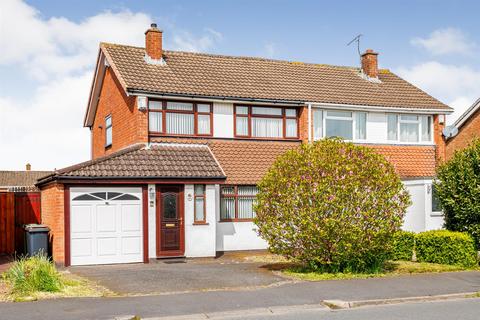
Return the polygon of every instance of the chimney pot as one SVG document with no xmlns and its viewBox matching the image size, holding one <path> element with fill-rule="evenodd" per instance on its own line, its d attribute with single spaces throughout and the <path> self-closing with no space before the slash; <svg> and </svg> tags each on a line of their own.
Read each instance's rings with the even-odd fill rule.
<svg viewBox="0 0 480 320">
<path fill-rule="evenodd" d="M 161 60 L 163 51 L 162 50 L 162 31 L 158 29 L 156 23 L 152 23 L 150 28 L 145 32 L 145 44 L 146 54 L 150 59 L 155 60 Z"/>
<path fill-rule="evenodd" d="M 367 49 L 361 56 L 362 71 L 369 77 L 372 78 L 378 78 L 378 53 L 375 52 L 371 49 Z"/>
<path fill-rule="evenodd" d="M 26 171 L 30 171 L 31 169 L 31 165 L 32 164 L 28 163 L 26 165 Z"/>
</svg>

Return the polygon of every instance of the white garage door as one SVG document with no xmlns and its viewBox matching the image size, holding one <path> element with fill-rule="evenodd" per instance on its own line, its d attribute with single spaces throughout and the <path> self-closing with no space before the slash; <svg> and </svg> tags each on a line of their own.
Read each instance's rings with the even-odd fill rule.
<svg viewBox="0 0 480 320">
<path fill-rule="evenodd" d="M 143 262 L 142 192 L 141 188 L 71 188 L 70 232 L 71 236 L 70 248 L 71 254 L 71 265 L 109 264 Z"/>
<path fill-rule="evenodd" d="M 406 184 L 406 188 L 410 194 L 411 198 L 412 204 L 407 210 L 402 228 L 404 230 L 410 231 L 419 232 L 425 231 L 425 219 L 426 215 L 425 198 L 425 185 L 423 182 L 418 184 L 413 183 L 409 184 Z"/>
</svg>

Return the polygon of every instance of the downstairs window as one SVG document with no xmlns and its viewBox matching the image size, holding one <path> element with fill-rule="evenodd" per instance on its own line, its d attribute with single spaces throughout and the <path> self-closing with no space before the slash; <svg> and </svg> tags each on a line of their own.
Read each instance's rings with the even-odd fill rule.
<svg viewBox="0 0 480 320">
<path fill-rule="evenodd" d="M 221 188 L 221 210 L 220 217 L 222 221 L 250 221 L 256 216 L 253 208 L 258 190 L 257 186 L 225 186 Z"/>
</svg>

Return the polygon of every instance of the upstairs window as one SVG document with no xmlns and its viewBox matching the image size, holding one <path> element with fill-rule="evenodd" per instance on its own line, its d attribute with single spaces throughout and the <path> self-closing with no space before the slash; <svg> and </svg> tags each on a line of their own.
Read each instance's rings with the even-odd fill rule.
<svg viewBox="0 0 480 320">
<path fill-rule="evenodd" d="M 108 115 L 105 119 L 105 147 L 108 147 L 112 145 L 112 119 L 111 115 Z"/>
<path fill-rule="evenodd" d="M 154 134 L 183 135 L 212 136 L 212 105 L 209 103 L 163 101 L 149 100 L 149 131 Z"/>
<path fill-rule="evenodd" d="M 404 115 L 388 114 L 387 119 L 387 138 L 391 141 L 395 141 L 415 143 L 422 142 L 432 142 L 432 116 Z"/>
<path fill-rule="evenodd" d="M 358 112 L 334 110 L 329 110 L 313 109 L 312 111 L 313 119 L 313 136 L 315 140 L 317 140 L 323 137 L 338 137 L 347 140 L 366 140 L 367 136 L 366 128 L 367 124 L 367 113 L 363 112 Z"/>
<path fill-rule="evenodd" d="M 262 138 L 272 138 L 279 139 L 283 138 L 298 139 L 298 117 L 297 110 L 293 108 L 270 107 L 256 106 L 247 106 L 239 105 L 235 107 L 235 115 L 234 119 L 235 133 L 235 137 Z"/>
</svg>

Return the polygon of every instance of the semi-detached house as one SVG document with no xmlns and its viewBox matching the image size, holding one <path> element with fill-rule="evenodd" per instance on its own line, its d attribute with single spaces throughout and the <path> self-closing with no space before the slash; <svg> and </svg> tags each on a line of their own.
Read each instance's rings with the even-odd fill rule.
<svg viewBox="0 0 480 320">
<path fill-rule="evenodd" d="M 172 257 L 200 257 L 215 256 L 218 251 L 265 249 L 267 244 L 255 234 L 253 203 L 257 190 L 256 185 L 277 156 L 301 144 L 332 136 L 372 147 L 391 161 L 411 194 L 413 202 L 405 218 L 404 229 L 417 231 L 438 228 L 443 224 L 441 214 L 432 209 L 432 180 L 437 162 L 444 157 L 445 146 L 441 131 L 450 108 L 389 71 L 377 67 L 377 53 L 367 50 L 362 56 L 362 68 L 162 50 L 162 32 L 153 24 L 145 33 L 145 48 L 101 43 L 84 123 L 91 131 L 91 160 L 55 172 L 39 180 L 38 185 L 42 190 L 42 221 L 51 227 L 53 256 L 56 262 L 69 265 L 146 262 L 153 258 Z"/>
</svg>

